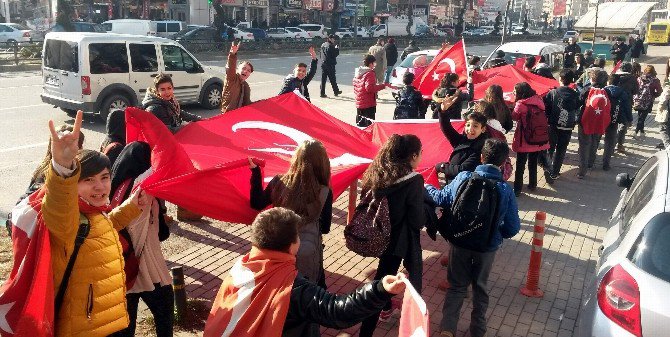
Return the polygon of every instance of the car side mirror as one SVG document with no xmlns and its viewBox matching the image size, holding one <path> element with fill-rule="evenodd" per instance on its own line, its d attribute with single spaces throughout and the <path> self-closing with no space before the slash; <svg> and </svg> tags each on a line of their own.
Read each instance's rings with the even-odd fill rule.
<svg viewBox="0 0 670 337">
<path fill-rule="evenodd" d="M 617 175 L 616 180 L 617 186 L 624 188 L 629 189 L 632 184 L 632 181 L 628 173 L 621 173 Z"/>
</svg>

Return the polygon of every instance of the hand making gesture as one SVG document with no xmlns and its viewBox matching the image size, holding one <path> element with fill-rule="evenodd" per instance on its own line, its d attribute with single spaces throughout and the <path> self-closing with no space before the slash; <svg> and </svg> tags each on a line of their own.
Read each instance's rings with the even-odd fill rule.
<svg viewBox="0 0 670 337">
<path fill-rule="evenodd" d="M 242 41 L 240 40 L 236 40 L 235 42 L 234 40 L 231 46 L 230 53 L 234 54 L 238 54 L 237 53 Z"/>
<path fill-rule="evenodd" d="M 447 96 L 443 99 L 445 100 L 441 103 L 441 113 L 445 113 L 458 99 L 461 93 L 461 89 L 458 89 L 453 95 Z"/>
<path fill-rule="evenodd" d="M 316 55 L 316 53 L 313 46 L 310 46 L 309 51 L 310 55 L 313 60 L 317 58 Z"/>
<path fill-rule="evenodd" d="M 74 161 L 79 149 L 78 143 L 80 135 L 80 130 L 83 117 L 83 113 L 80 109 L 77 113 L 74 124 L 72 133 L 67 132 L 57 133 L 54 124 L 52 120 L 49 121 L 49 127 L 51 134 L 51 149 L 52 157 L 57 164 L 67 168 L 74 168 Z"/>
</svg>

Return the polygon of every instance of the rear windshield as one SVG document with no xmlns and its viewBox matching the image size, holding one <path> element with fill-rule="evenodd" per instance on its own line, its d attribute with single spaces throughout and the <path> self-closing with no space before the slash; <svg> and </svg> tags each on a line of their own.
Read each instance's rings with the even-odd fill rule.
<svg viewBox="0 0 670 337">
<path fill-rule="evenodd" d="M 650 30 L 663 31 L 665 31 L 667 29 L 667 25 L 663 25 L 655 24 L 657 25 L 652 25 L 650 26 Z"/>
<path fill-rule="evenodd" d="M 300 32 L 300 29 L 296 28 L 287 28 L 285 29 L 291 32 Z"/>
<path fill-rule="evenodd" d="M 419 55 L 409 55 L 400 63 L 399 67 L 409 68 L 413 67 L 413 62 Z M 433 60 L 434 56 L 432 56 L 424 55 L 426 56 L 427 64 L 428 65 Z"/>
<path fill-rule="evenodd" d="M 640 235 L 628 257 L 631 262 L 644 271 L 654 276 L 667 282 L 670 282 L 670 213 L 661 213 L 652 218 Z"/>
<path fill-rule="evenodd" d="M 78 45 L 76 42 L 57 40 L 47 40 L 46 42 L 43 62 L 44 66 L 48 68 L 62 70 L 72 72 L 79 72 L 78 55 Z"/>
<path fill-rule="evenodd" d="M 157 32 L 171 32 L 176 33 L 180 31 L 181 27 L 180 23 L 176 22 L 171 22 L 167 23 L 163 22 L 159 22 L 158 24 L 157 22 Z"/>
<path fill-rule="evenodd" d="M 129 66 L 126 45 L 125 43 L 93 43 L 89 45 L 89 52 L 90 72 L 93 74 L 116 73 L 129 73 Z"/>
<path fill-rule="evenodd" d="M 319 31 L 321 27 L 319 26 L 301 26 L 299 27 L 307 31 Z"/>
<path fill-rule="evenodd" d="M 22 30 L 31 30 L 25 26 L 18 24 L 11 24 L 8 26 L 15 28 L 13 29 Z"/>
</svg>

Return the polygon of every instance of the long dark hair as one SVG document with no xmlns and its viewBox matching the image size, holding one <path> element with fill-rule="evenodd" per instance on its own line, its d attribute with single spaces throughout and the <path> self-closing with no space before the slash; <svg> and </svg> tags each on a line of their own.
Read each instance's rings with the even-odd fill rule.
<svg viewBox="0 0 670 337">
<path fill-rule="evenodd" d="M 386 142 L 379 151 L 371 164 L 364 173 L 362 180 L 362 185 L 364 189 L 379 190 L 392 185 L 399 179 L 412 172 L 411 162 L 414 155 L 418 155 L 421 151 L 422 145 L 420 139 L 416 136 L 411 134 L 401 135 L 393 134 Z"/>
<path fill-rule="evenodd" d="M 535 90 L 526 82 L 520 82 L 515 85 L 515 89 L 516 101 L 529 98 L 535 96 L 536 94 Z"/>
<path fill-rule="evenodd" d="M 510 117 L 511 113 L 507 105 L 504 100 L 502 86 L 493 84 L 488 89 L 487 87 L 484 100 L 493 106 L 496 115 L 496 119 L 502 123 Z"/>
<path fill-rule="evenodd" d="M 452 73 L 446 73 L 443 77 L 441 81 L 440 80 L 439 88 L 450 88 L 455 87 L 451 85 L 451 83 L 458 80 L 459 78 L 458 74 Z"/>
</svg>

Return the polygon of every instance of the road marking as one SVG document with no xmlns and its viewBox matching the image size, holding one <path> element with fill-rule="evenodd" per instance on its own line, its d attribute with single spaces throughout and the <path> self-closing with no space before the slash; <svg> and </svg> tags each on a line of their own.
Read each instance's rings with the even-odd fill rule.
<svg viewBox="0 0 670 337">
<path fill-rule="evenodd" d="M 4 153 L 21 150 L 39 147 L 43 147 L 49 144 L 47 143 L 49 142 L 42 142 L 40 143 L 32 144 L 19 146 L 2 149 L 0 149 L 0 153 Z"/>
<path fill-rule="evenodd" d="M 23 106 L 19 106 L 4 108 L 0 108 L 0 111 L 17 109 L 34 107 L 43 106 L 48 106 L 50 105 L 45 103 L 41 103 L 39 104 L 29 105 Z"/>
<path fill-rule="evenodd" d="M 44 84 L 35 84 L 33 85 L 28 85 L 18 86 L 4 87 L 0 87 L 0 89 L 12 89 L 25 88 L 36 87 L 40 87 Z"/>
</svg>

